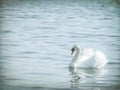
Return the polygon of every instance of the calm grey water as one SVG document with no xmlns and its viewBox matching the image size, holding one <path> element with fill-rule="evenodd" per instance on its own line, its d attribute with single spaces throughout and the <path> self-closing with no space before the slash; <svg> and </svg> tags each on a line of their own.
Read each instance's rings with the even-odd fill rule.
<svg viewBox="0 0 120 90">
<path fill-rule="evenodd" d="M 120 55 L 119 57 L 120 51 L 120 3 L 116 0 L 10 0 L 4 1 L 6 0 L 0 0 L 0 85 L 4 88 L 9 87 L 35 87 L 42 88 L 42 87 L 50 89 L 51 88 L 66 88 L 70 89 L 80 88 L 87 90 L 91 89 L 94 90 L 104 90 L 104 87 L 114 88 L 111 90 L 120 89 Z M 72 58 L 71 53 L 71 49 L 74 44 L 79 44 L 81 48 L 92 48 L 100 50 L 106 54 L 109 59 L 108 64 L 104 68 L 100 69 L 87 69 L 83 68 L 79 69 L 70 69 L 68 66 Z M 11 90 L 17 90 L 12 88 Z"/>
</svg>

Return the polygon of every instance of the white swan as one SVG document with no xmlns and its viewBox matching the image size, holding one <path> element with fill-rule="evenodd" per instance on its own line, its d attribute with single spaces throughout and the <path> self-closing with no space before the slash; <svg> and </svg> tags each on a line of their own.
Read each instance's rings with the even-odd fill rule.
<svg viewBox="0 0 120 90">
<path fill-rule="evenodd" d="M 105 66 L 108 61 L 108 60 L 105 55 L 105 54 L 100 51 L 91 49 L 89 48 L 83 49 L 79 49 L 81 48 L 77 45 L 74 45 L 72 49 L 71 50 L 73 55 L 76 50 L 76 52 L 69 66 L 70 67 L 76 67 L 89 68 L 89 67 L 92 68 L 101 68 Z"/>
</svg>

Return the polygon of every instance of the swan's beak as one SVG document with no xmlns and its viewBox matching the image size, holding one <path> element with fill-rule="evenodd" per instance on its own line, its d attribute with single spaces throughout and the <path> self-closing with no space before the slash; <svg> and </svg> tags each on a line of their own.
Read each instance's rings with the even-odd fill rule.
<svg viewBox="0 0 120 90">
<path fill-rule="evenodd" d="M 74 53 L 75 49 L 73 48 L 70 50 L 72 51 L 71 55 Z"/>
</svg>

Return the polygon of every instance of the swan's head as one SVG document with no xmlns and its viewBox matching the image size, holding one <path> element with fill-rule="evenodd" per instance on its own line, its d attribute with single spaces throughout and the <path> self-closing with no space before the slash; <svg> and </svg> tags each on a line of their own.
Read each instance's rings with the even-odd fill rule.
<svg viewBox="0 0 120 90">
<path fill-rule="evenodd" d="M 72 53 L 70 54 L 72 54 L 76 51 L 80 50 L 80 47 L 78 45 L 74 45 L 72 49 L 71 48 Z"/>
</svg>

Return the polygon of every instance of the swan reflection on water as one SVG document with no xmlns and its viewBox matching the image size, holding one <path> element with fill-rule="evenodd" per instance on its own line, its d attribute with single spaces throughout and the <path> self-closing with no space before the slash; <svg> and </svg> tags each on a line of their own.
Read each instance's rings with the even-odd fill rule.
<svg viewBox="0 0 120 90">
<path fill-rule="evenodd" d="M 105 80 L 105 77 L 108 71 L 104 68 L 99 69 L 87 68 L 69 68 L 69 70 L 72 76 L 71 82 L 71 86 L 72 88 L 76 88 L 80 87 L 80 84 L 87 84 L 87 83 L 91 84 L 94 83 L 92 84 L 98 83 L 102 83 L 102 80 Z"/>
</svg>

